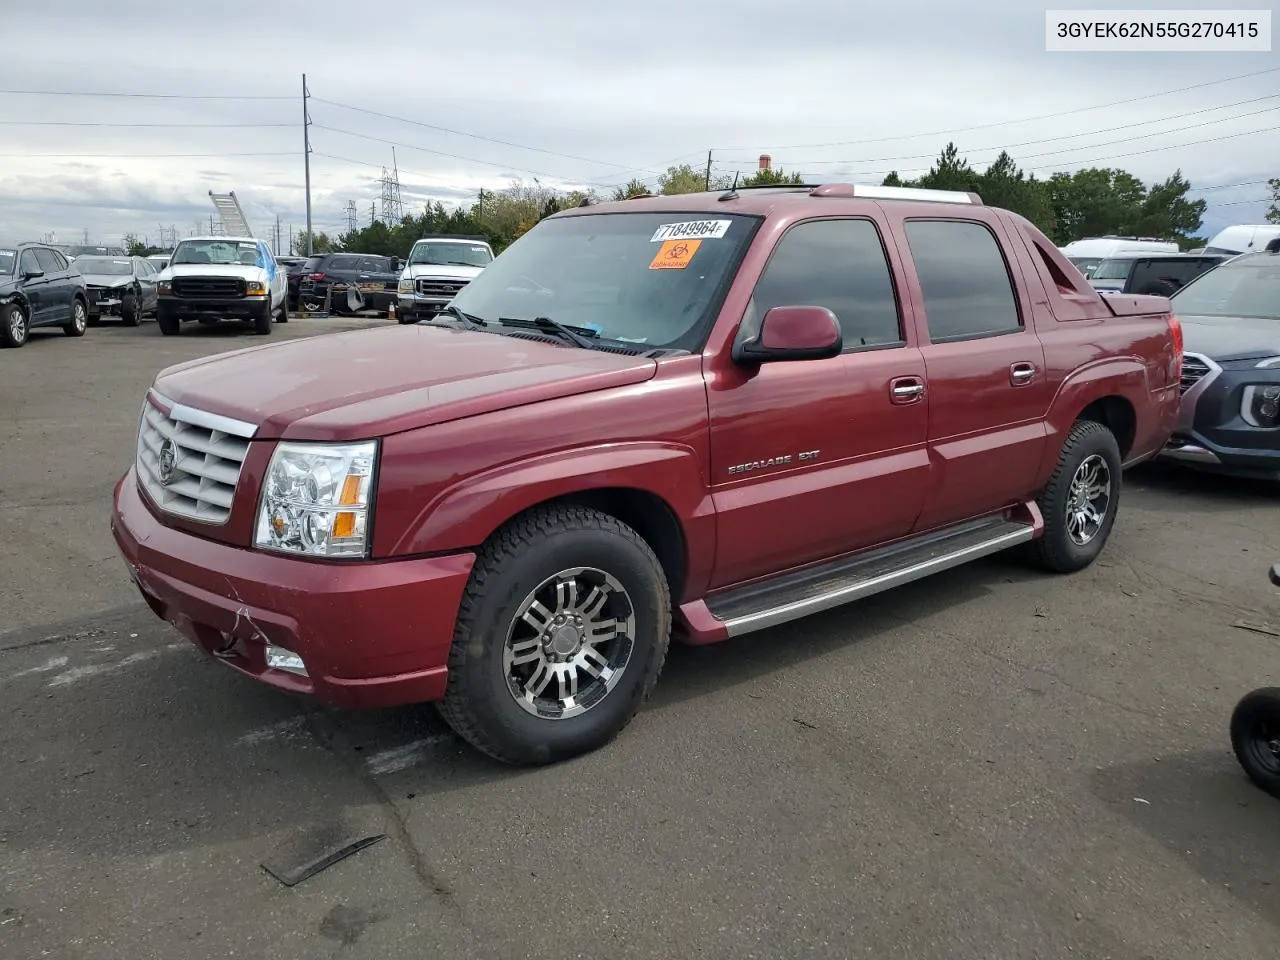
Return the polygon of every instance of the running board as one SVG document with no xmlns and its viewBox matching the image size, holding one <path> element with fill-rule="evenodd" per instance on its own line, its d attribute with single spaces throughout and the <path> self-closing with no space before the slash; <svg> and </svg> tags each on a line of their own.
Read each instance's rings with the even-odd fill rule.
<svg viewBox="0 0 1280 960">
<path fill-rule="evenodd" d="M 1032 524 L 994 517 L 957 525 L 851 557 L 843 558 L 708 597 L 707 606 L 712 615 L 724 624 L 730 638 L 765 629 L 864 598 L 1033 540 L 1036 530 Z"/>
</svg>

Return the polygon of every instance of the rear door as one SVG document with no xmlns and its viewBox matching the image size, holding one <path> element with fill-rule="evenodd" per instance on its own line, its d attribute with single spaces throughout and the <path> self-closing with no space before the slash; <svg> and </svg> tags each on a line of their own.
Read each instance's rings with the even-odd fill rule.
<svg viewBox="0 0 1280 960">
<path fill-rule="evenodd" d="M 965 211 L 964 219 L 910 216 L 894 223 L 913 300 L 926 372 L 929 401 L 928 447 L 933 469 L 930 489 L 916 529 L 922 531 L 977 516 L 1024 500 L 1032 494 L 1047 441 L 1045 417 L 1052 393 L 1045 372 L 1044 350 L 1031 322 L 1032 303 L 1016 283 L 1005 248 L 1008 242 L 1003 223 L 993 212 L 980 209 Z"/>
<path fill-rule="evenodd" d="M 71 318 L 73 296 L 77 285 L 74 277 L 69 268 L 69 263 L 57 251 L 46 248 L 35 248 L 34 252 L 40 267 L 45 273 L 45 281 L 43 299 L 49 322 L 63 322 Z"/>
<path fill-rule="evenodd" d="M 904 324 L 886 249 L 884 222 L 874 216 L 805 220 L 790 227 L 779 240 L 758 281 L 742 323 L 749 333 L 774 306 L 822 305 L 838 317 L 846 346 L 843 355 L 823 360 L 741 367 L 727 357 L 709 357 L 707 370 L 713 496 L 717 515 L 717 549 L 712 588 L 730 585 L 902 536 L 909 532 L 923 504 L 928 478 L 927 429 L 929 400 L 912 386 L 924 384 L 925 365 L 909 325 Z"/>
</svg>

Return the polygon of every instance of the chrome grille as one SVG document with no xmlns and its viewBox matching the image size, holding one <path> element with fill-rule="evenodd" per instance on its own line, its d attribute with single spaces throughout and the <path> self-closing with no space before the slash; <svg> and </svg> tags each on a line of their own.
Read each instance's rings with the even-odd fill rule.
<svg viewBox="0 0 1280 960">
<path fill-rule="evenodd" d="M 254 426 L 177 406 L 167 415 L 150 402 L 145 401 L 139 427 L 136 471 L 139 483 L 160 508 L 175 515 L 212 524 L 225 523 L 229 517 L 236 488 Z M 163 478 L 168 464 L 167 482 Z"/>
<path fill-rule="evenodd" d="M 1180 382 L 1180 393 L 1184 394 L 1211 371 L 1211 367 L 1205 359 L 1193 354 L 1184 354 L 1182 358 L 1182 364 Z"/>
<path fill-rule="evenodd" d="M 182 276 L 173 278 L 171 288 L 174 295 L 178 297 L 213 298 L 241 298 L 245 296 L 245 279 L 237 277 L 215 277 Z"/>
<path fill-rule="evenodd" d="M 453 298 L 469 281 L 463 280 L 443 280 L 435 278 L 419 278 L 416 282 L 416 288 L 419 295 Z"/>
</svg>

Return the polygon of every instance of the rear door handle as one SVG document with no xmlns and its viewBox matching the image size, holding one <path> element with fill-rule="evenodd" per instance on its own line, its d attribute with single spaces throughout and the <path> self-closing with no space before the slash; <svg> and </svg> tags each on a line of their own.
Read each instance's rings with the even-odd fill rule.
<svg viewBox="0 0 1280 960">
<path fill-rule="evenodd" d="M 906 376 L 892 379 L 890 385 L 891 401 L 895 404 L 908 404 L 918 401 L 924 393 L 925 387 L 923 379 L 917 376 Z"/>
<path fill-rule="evenodd" d="M 1034 364 L 1029 362 L 1019 362 L 1010 365 L 1010 382 L 1015 386 L 1020 386 L 1030 383 L 1036 376 L 1037 370 Z"/>
</svg>

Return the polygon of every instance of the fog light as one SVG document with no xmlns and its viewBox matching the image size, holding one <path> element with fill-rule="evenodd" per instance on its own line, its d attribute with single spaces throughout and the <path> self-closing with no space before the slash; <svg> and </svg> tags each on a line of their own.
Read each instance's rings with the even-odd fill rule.
<svg viewBox="0 0 1280 960">
<path fill-rule="evenodd" d="M 272 645 L 267 645 L 266 650 L 266 661 L 269 668 L 281 670 L 303 676 L 309 676 L 302 658 L 297 654 L 285 648 Z"/>
</svg>

